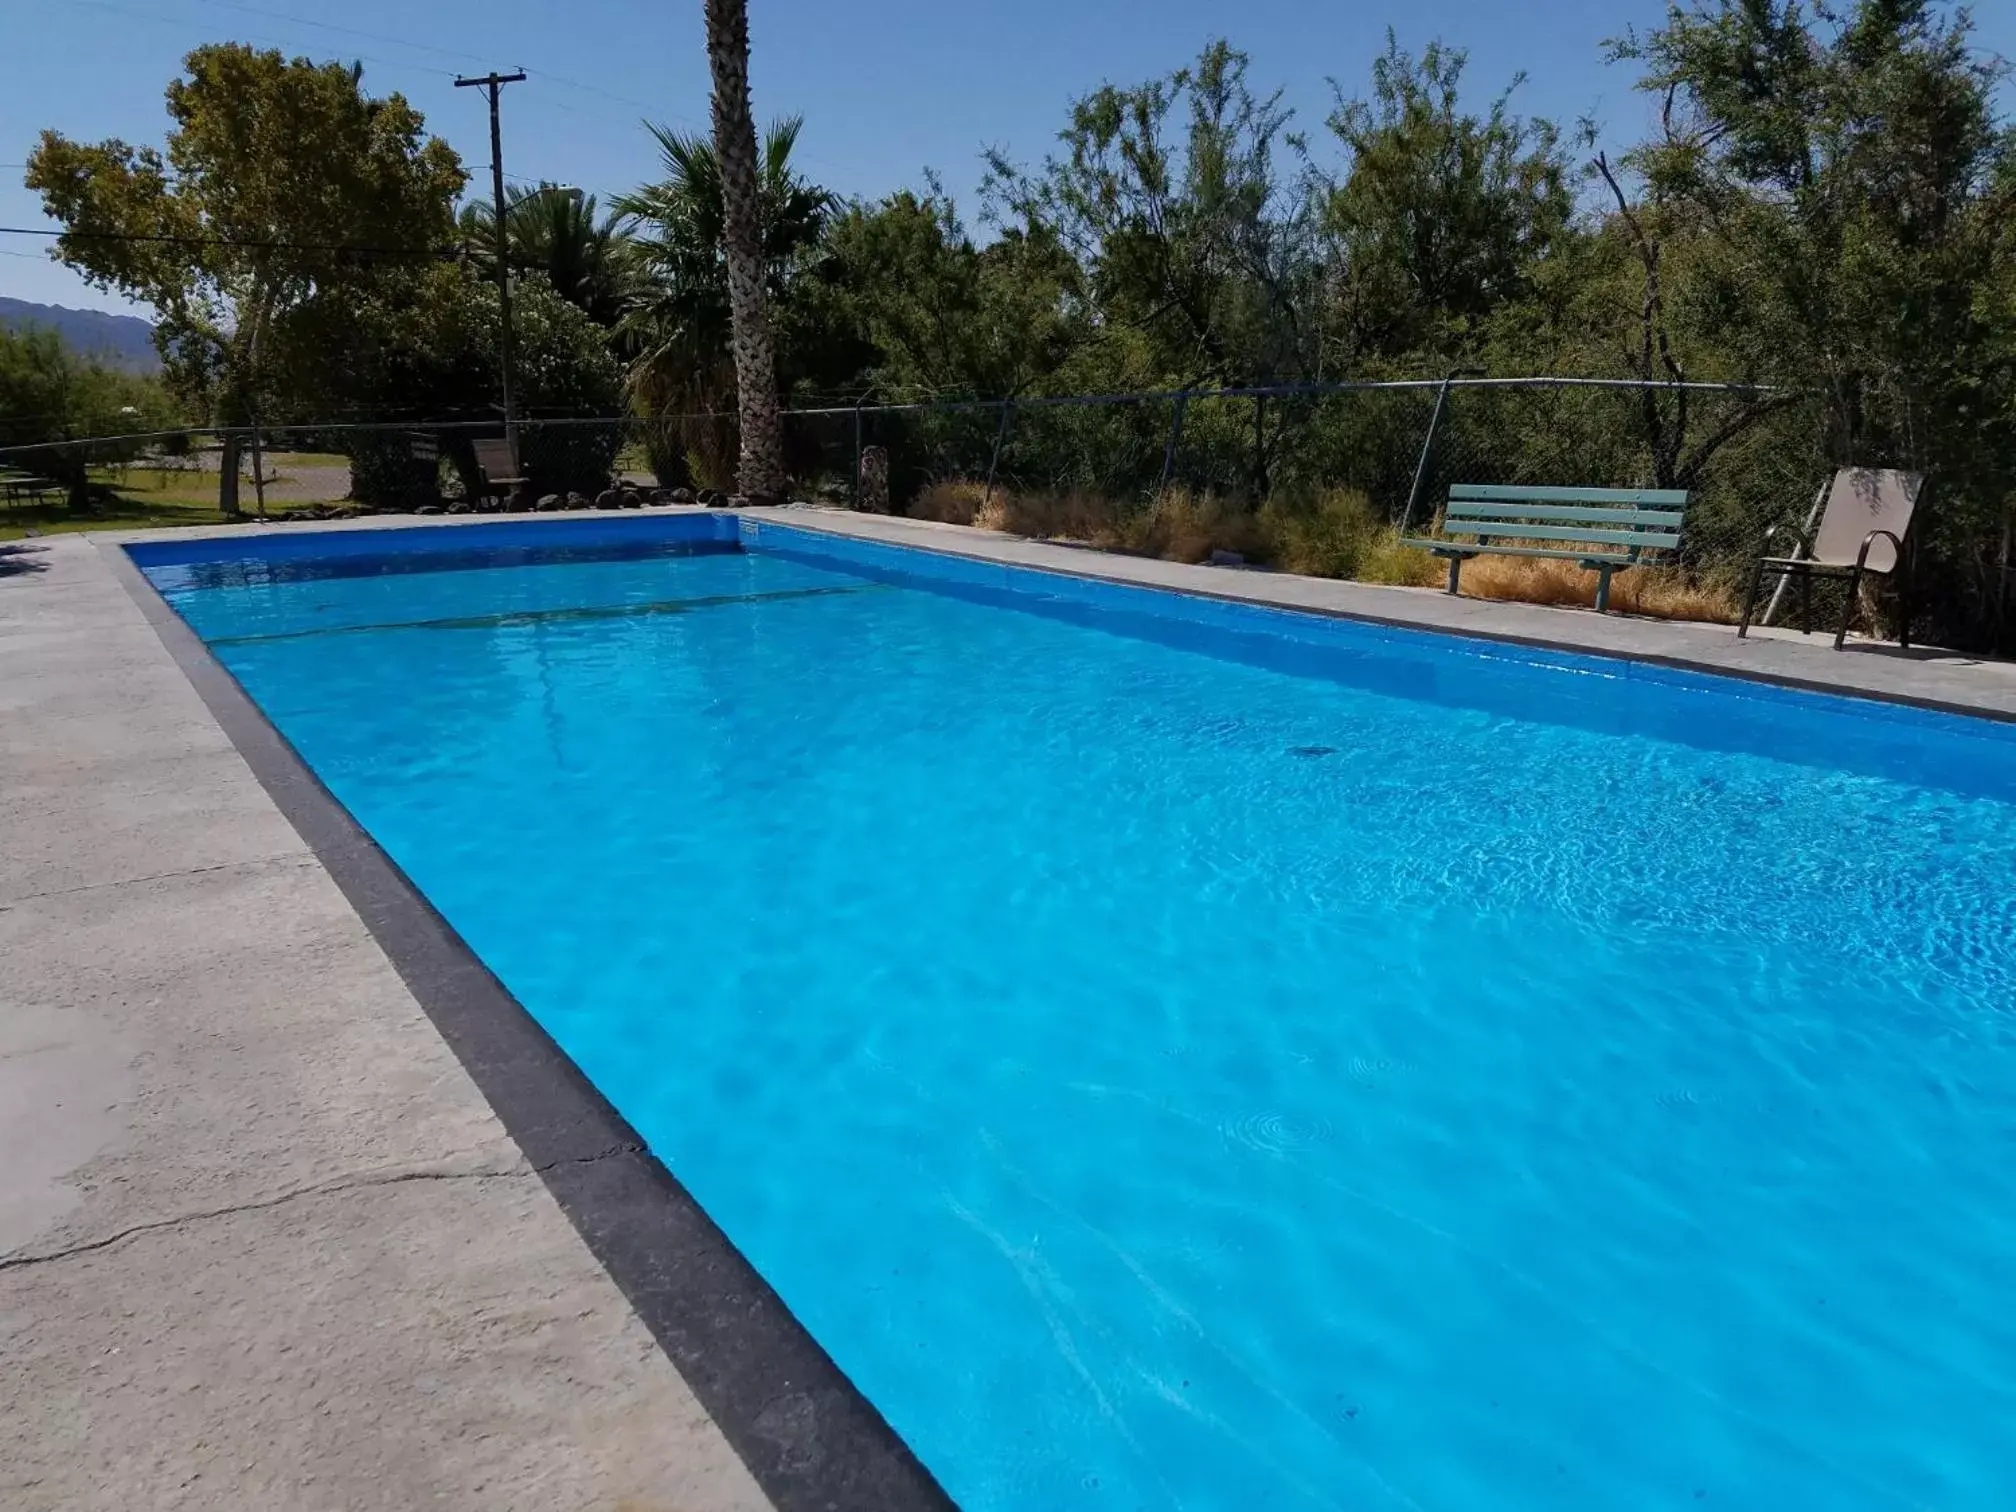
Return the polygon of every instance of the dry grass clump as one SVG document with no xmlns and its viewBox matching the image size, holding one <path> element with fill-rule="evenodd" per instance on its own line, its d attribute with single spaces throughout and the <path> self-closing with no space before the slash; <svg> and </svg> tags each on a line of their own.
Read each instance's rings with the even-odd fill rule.
<svg viewBox="0 0 2016 1512">
<path fill-rule="evenodd" d="M 1361 491 L 1332 488 L 1307 497 L 1283 496 L 1268 500 L 1256 517 L 1272 546 L 1266 560 L 1289 572 L 1405 586 L 1425 586 L 1437 580 L 1437 563 L 1426 553 L 1400 544 L 1399 534 Z"/>
<path fill-rule="evenodd" d="M 1467 596 L 1556 606 L 1593 607 L 1599 575 L 1573 562 L 1564 560 L 1483 556 L 1466 561 L 1460 576 L 1460 591 Z M 1672 619 L 1735 623 L 1740 606 L 1728 592 L 1713 584 L 1692 581 L 1675 568 L 1639 568 L 1613 576 L 1609 603 L 1613 611 Z"/>
<path fill-rule="evenodd" d="M 1167 560 L 1195 563 L 1207 560 L 1214 551 L 1232 551 L 1250 560 L 1270 561 L 1274 546 L 1257 515 L 1249 509 L 1177 488 L 1120 523 L 1121 548 Z"/>
<path fill-rule="evenodd" d="M 1345 488 L 1276 496 L 1256 510 L 1209 495 L 1173 488 L 1151 504 L 1127 506 L 1085 491 L 1025 492 L 996 487 L 984 500 L 982 484 L 961 478 L 930 483 L 910 504 L 910 516 L 1184 562 L 1203 562 L 1216 550 L 1234 551 L 1254 563 L 1300 574 L 1402 586 L 1433 587 L 1446 581 L 1447 561 L 1401 543 L 1400 534 L 1362 492 Z M 1464 563 L 1461 592 L 1473 597 L 1551 605 L 1593 607 L 1598 576 L 1570 560 L 1479 556 Z M 1646 568 L 1613 577 L 1610 601 L 1613 610 L 1676 619 L 1735 622 L 1738 605 L 1722 587 L 1694 581 L 1675 569 Z"/>
<path fill-rule="evenodd" d="M 980 483 L 962 479 L 953 478 L 933 481 L 911 500 L 906 512 L 913 518 L 963 525 L 973 525 L 982 501 L 983 488 Z"/>
<path fill-rule="evenodd" d="M 1061 540 L 1092 545 L 1106 550 L 1133 550 L 1133 524 L 1127 512 L 1101 496 L 1075 490 L 1058 493 L 1011 492 L 998 489 L 975 523 L 985 527 L 1035 539 Z"/>
<path fill-rule="evenodd" d="M 1178 561 L 1203 562 L 1215 550 L 1231 550 L 1254 559 L 1266 559 L 1270 544 L 1252 511 L 1207 496 L 1173 489 L 1153 503 L 1129 508 L 1087 491 L 1025 492 L 996 487 L 989 496 L 980 484 L 959 478 L 932 482 L 913 499 L 908 511 L 912 517 L 993 529 L 1034 539 L 1064 541 Z"/>
</svg>

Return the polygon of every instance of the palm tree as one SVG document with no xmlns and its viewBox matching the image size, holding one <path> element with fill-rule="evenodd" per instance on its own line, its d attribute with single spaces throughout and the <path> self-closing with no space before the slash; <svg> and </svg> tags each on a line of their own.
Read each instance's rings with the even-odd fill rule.
<svg viewBox="0 0 2016 1512">
<path fill-rule="evenodd" d="M 646 417 L 689 416 L 723 409 L 737 392 L 731 290 L 724 247 L 725 206 L 719 159 L 711 139 L 651 124 L 663 165 L 663 178 L 616 199 L 613 207 L 627 239 L 635 283 L 629 308 L 617 331 L 619 346 L 630 354 L 630 386 L 635 407 Z M 765 311 L 775 310 L 787 299 L 805 253 L 818 244 L 834 202 L 831 194 L 796 175 L 789 161 L 803 124 L 797 117 L 773 123 L 764 134 L 758 178 Z M 666 483 L 682 482 L 683 452 L 692 447 L 707 457 L 710 472 L 729 473 L 718 454 L 734 448 L 734 428 L 694 421 L 653 433 L 654 464 Z"/>
<path fill-rule="evenodd" d="M 505 208 L 507 249 L 514 268 L 544 272 L 557 292 L 603 327 L 616 327 L 630 305 L 635 282 L 627 239 L 620 225 L 620 212 L 598 222 L 596 198 L 575 188 L 542 182 L 535 188 L 510 188 Z M 493 209 L 486 200 L 468 204 L 460 217 L 462 234 L 475 264 L 494 277 Z"/>
<path fill-rule="evenodd" d="M 739 481 L 742 493 L 751 498 L 778 499 L 785 487 L 781 422 L 776 385 L 773 344 L 765 304 L 758 152 L 749 92 L 749 32 L 746 0 L 705 0 L 707 44 L 713 84 L 712 118 L 723 193 L 723 244 L 728 278 L 740 429 Z"/>
</svg>

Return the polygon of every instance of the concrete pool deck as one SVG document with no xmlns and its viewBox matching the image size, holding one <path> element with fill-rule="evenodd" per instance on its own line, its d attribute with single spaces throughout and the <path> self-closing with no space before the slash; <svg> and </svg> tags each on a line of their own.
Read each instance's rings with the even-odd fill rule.
<svg viewBox="0 0 2016 1512">
<path fill-rule="evenodd" d="M 0 1505 L 34 1509 L 155 1506 L 722 1509 L 893 1505 L 808 1451 L 807 1423 L 830 1408 L 801 1382 L 776 1380 L 739 1415 L 708 1411 L 722 1391 L 704 1357 L 677 1355 L 592 1248 L 551 1167 L 612 1182 L 639 1161 L 636 1149 L 533 1138 L 499 1114 L 495 1083 L 420 1001 L 358 905 L 325 836 L 305 837 L 129 590 L 114 552 L 120 540 L 486 523 L 478 516 L 39 539 L 0 547 L 0 1228 Z M 1739 643 L 1731 630 L 1460 599 L 1441 594 L 1110 556 L 922 522 L 798 510 L 765 515 L 783 523 L 1089 576 L 1685 666 L 2016 719 L 2016 666 L 1937 653 L 1833 652 L 1829 638 L 1776 631 Z"/>
<path fill-rule="evenodd" d="M 302 837 L 286 821 L 92 543 L 59 536 L 0 554 L 0 1151 L 0 1504 L 12 1509 L 508 1507 L 757 1512 L 772 1505 L 579 1236 Z"/>
</svg>

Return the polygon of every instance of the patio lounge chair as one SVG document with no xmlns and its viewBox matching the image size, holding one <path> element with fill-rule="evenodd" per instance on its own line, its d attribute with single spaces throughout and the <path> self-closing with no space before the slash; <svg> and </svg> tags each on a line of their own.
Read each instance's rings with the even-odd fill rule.
<svg viewBox="0 0 2016 1512">
<path fill-rule="evenodd" d="M 478 467 L 482 475 L 487 496 L 510 497 L 530 481 L 519 470 L 511 443 L 505 439 L 478 439 L 472 443 Z"/>
<path fill-rule="evenodd" d="M 1766 574 L 1799 580 L 1802 632 L 1811 630 L 1811 583 L 1817 577 L 1847 580 L 1843 612 L 1834 645 L 1842 649 L 1865 573 L 1895 574 L 1899 603 L 1899 646 L 1909 646 L 1910 596 L 1913 561 L 1910 528 L 1924 482 L 1923 474 L 1895 470 L 1850 468 L 1836 471 L 1819 522 L 1811 537 L 1783 526 L 1772 526 L 1765 535 L 1765 553 L 1758 557 L 1738 627 L 1738 638 L 1746 636 Z M 1789 538 L 1794 544 L 1793 555 L 1770 555 L 1773 542 Z"/>
</svg>

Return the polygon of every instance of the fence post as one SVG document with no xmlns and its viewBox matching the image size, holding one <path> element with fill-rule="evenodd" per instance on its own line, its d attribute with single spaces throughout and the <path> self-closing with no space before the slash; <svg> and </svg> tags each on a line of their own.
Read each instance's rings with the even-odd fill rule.
<svg viewBox="0 0 2016 1512">
<path fill-rule="evenodd" d="M 1189 394 L 1186 390 L 1177 394 L 1174 403 L 1171 427 L 1166 442 L 1161 473 L 1156 492 L 1158 502 L 1167 490 L 1173 471 L 1173 465 L 1186 414 Z"/>
<path fill-rule="evenodd" d="M 985 508 L 991 500 L 991 495 L 996 479 L 999 460 L 1012 424 L 1015 411 L 1015 402 L 1013 398 L 1003 401 L 1000 418 L 990 457 L 981 507 Z"/>
<path fill-rule="evenodd" d="M 267 519 L 265 492 L 265 481 L 263 473 L 263 451 L 261 430 L 255 418 L 251 434 L 255 497 L 258 519 Z"/>
<path fill-rule="evenodd" d="M 854 452 L 853 483 L 853 508 L 858 512 L 864 509 L 862 485 L 863 436 L 863 406 L 869 394 L 865 392 L 854 401 L 853 412 L 853 448 Z"/>
<path fill-rule="evenodd" d="M 1254 487 L 1256 504 L 1265 500 L 1268 492 L 1268 474 L 1265 449 L 1264 412 L 1266 397 L 1265 392 L 1255 395 L 1254 436 Z"/>
<path fill-rule="evenodd" d="M 1438 387 L 1436 400 L 1403 513 L 1398 528 L 1403 535 L 1410 525 L 1425 484 L 1432 450 L 1445 409 L 1448 393 L 1460 370 L 1452 370 Z"/>
</svg>

